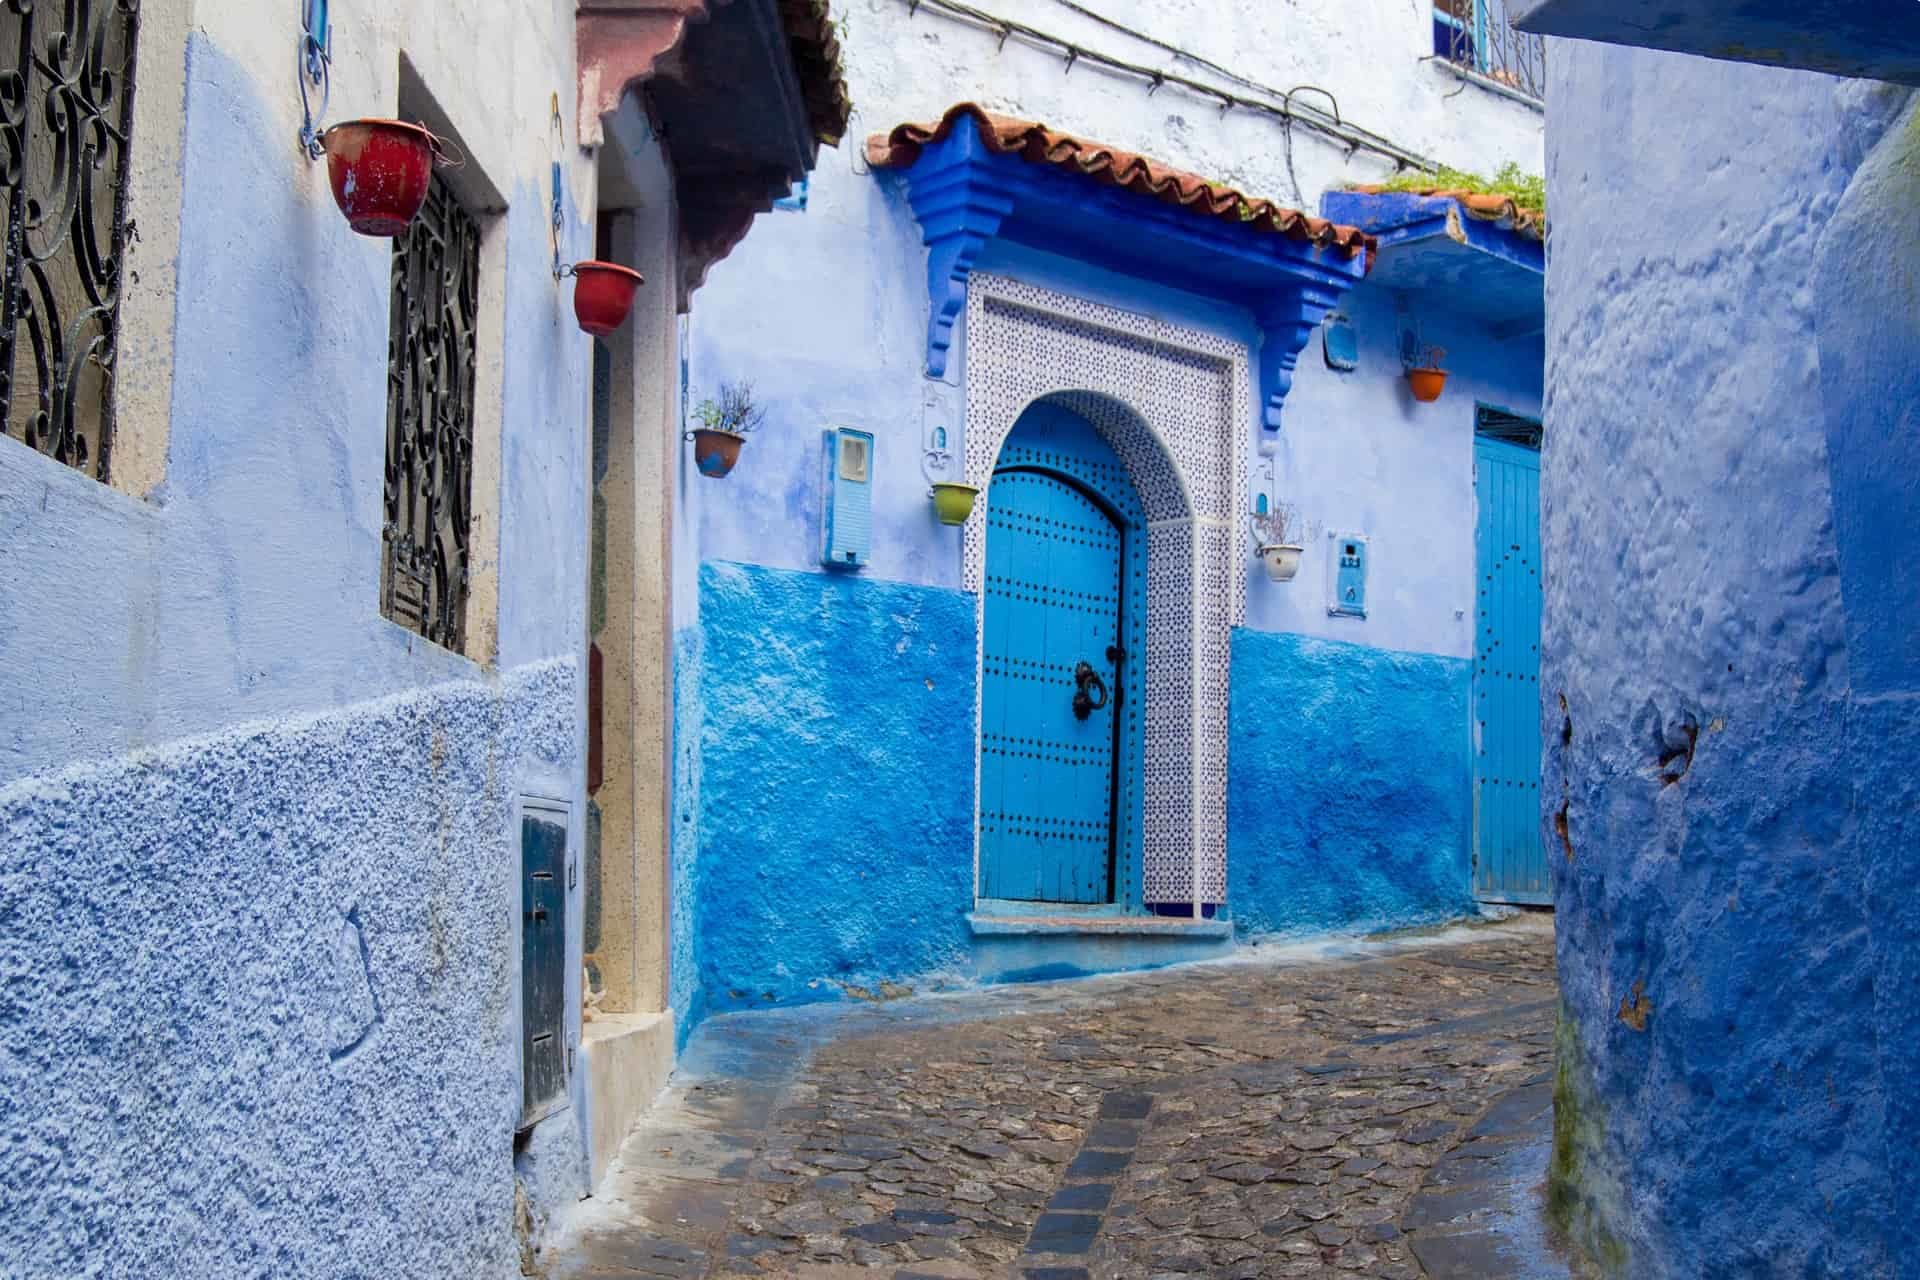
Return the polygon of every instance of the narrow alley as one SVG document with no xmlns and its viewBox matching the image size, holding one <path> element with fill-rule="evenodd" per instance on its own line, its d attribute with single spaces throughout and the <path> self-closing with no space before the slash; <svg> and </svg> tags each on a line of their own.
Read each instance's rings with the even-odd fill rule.
<svg viewBox="0 0 1920 1280">
<path fill-rule="evenodd" d="M 673 1089 L 629 1137 L 616 1166 L 544 1270 L 555 1279 L 728 1276 L 1022 1277 L 1037 1280 L 1161 1275 L 1463 1277 L 1567 1275 L 1539 1238 L 1539 1202 L 1550 1140 L 1555 991 L 1550 917 L 1526 916 L 1504 923 L 1311 946 L 1256 948 L 1237 960 L 1065 982 L 985 989 L 871 1005 L 835 1005 L 716 1017 L 694 1036 Z"/>
</svg>

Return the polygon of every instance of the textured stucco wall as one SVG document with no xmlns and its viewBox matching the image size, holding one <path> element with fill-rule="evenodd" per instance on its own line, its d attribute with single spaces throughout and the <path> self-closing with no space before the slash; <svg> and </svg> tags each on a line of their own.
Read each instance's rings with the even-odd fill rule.
<svg viewBox="0 0 1920 1280">
<path fill-rule="evenodd" d="M 1468 877 L 1472 830 L 1468 720 L 1471 664 L 1460 659 L 1241 629 L 1234 636 L 1229 775 L 1229 900 L 1237 932 L 1244 936 L 1343 929 L 1401 927 L 1471 912 Z"/>
<path fill-rule="evenodd" d="M 518 1114 L 516 790 L 565 795 L 574 773 L 578 665 L 555 659 L 492 682 L 461 682 L 313 717 L 290 718 L 22 780 L 0 790 L 0 920 L 0 1093 L 9 1115 L 0 1192 L 0 1248 L 8 1275 L 60 1277 L 355 1276 L 518 1275 L 510 1135 Z"/>
<path fill-rule="evenodd" d="M 1920 140 L 1904 89 L 1562 41 L 1552 46 L 1550 179 L 1555 209 L 1543 493 L 1547 593 L 1541 686 L 1548 699 L 1544 829 L 1564 818 L 1566 842 L 1553 841 L 1564 1025 L 1555 1205 L 1613 1274 L 1649 1277 L 1733 1274 L 1919 1275 L 1905 1213 L 1915 1194 L 1915 966 L 1920 950 L 1914 879 L 1916 653 L 1912 579 L 1889 567 L 1916 536 L 1914 413 Z"/>
<path fill-rule="evenodd" d="M 695 948 L 706 1011 L 831 998 L 945 970 L 962 955 L 971 906 L 975 675 L 974 598 L 959 592 L 710 561 L 701 569 L 700 740 Z"/>
<path fill-rule="evenodd" d="M 146 499 L 130 498 L 0 440 L 0 664 L 0 824 L 9 854 L 0 896 L 7 993 L 0 1104 L 15 1117 L 3 1252 L 43 1275 L 389 1275 L 398 1257 L 419 1274 L 513 1274 L 516 1177 L 537 1218 L 581 1191 L 581 1150 L 569 1111 L 540 1124 L 517 1161 L 518 841 L 510 806 L 519 793 L 578 800 L 582 782 L 587 346 L 549 273 L 547 95 L 572 83 L 572 4 L 474 2 L 336 15 L 333 115 L 395 115 L 403 55 L 468 147 L 460 182 L 491 184 L 507 208 L 488 223 L 480 341 L 481 429 L 498 433 L 497 467 L 476 477 L 484 576 L 497 585 L 497 661 L 486 666 L 433 647 L 378 613 L 391 242 L 355 236 L 333 206 L 324 170 L 300 154 L 290 68 L 298 8 L 192 4 L 184 53 L 184 116 L 161 94 L 139 96 L 135 129 L 180 129 L 178 291 L 165 478 Z M 568 250 L 584 246 L 592 164 L 568 151 Z M 577 1006 L 578 962 L 567 975 L 568 1008 Z"/>
</svg>

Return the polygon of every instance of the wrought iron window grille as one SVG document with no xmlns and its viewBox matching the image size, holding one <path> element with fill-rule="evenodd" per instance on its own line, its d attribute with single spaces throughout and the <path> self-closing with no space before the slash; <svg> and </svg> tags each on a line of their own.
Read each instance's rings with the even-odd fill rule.
<svg viewBox="0 0 1920 1280">
<path fill-rule="evenodd" d="M 405 236 L 396 238 L 393 254 L 381 608 L 384 616 L 457 653 L 465 649 L 474 443 L 477 293 L 480 228 L 442 177 L 434 175 L 423 209 Z"/>
<path fill-rule="evenodd" d="M 1433 54 L 1455 67 L 1478 76 L 1537 103 L 1543 101 L 1545 85 L 1544 38 L 1516 30 L 1508 19 L 1505 0 L 1433 0 Z"/>
<path fill-rule="evenodd" d="M 109 478 L 113 431 L 112 390 L 124 251 L 135 230 L 125 217 L 139 0 L 66 0 L 65 4 L 12 2 L 0 6 L 0 215 L 4 219 L 5 262 L 0 301 L 0 431 L 102 482 Z"/>
</svg>

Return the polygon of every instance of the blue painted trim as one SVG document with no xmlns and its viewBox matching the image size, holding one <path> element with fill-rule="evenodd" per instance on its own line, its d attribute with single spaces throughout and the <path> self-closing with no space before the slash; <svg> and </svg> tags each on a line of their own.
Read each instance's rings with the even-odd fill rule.
<svg viewBox="0 0 1920 1280">
<path fill-rule="evenodd" d="M 1545 276 L 1545 246 L 1543 240 L 1498 221 L 1473 216 L 1453 198 L 1394 192 L 1329 191 L 1321 199 L 1322 216 L 1366 230 L 1377 237 L 1382 257 L 1394 248 L 1423 239 L 1447 237 L 1536 275 Z"/>
<path fill-rule="evenodd" d="M 970 122 L 923 150 L 912 167 L 889 171 L 903 182 L 928 249 L 929 313 L 926 368 L 930 376 L 944 377 L 954 324 L 964 308 L 968 279 L 985 246 L 1001 239 L 1252 309 L 1265 334 L 1260 360 L 1266 424 L 1275 430 L 1299 353 L 1328 309 L 1366 274 L 1368 260 L 1155 201 L 1062 169 L 991 151 Z"/>
<path fill-rule="evenodd" d="M 1920 86 L 1920 25 L 1911 0 L 1719 0 L 1509 0 L 1513 25 L 1531 33 L 1582 39 Z"/>
<path fill-rule="evenodd" d="M 1544 325 L 1545 243 L 1503 222 L 1473 216 L 1455 199 L 1396 192 L 1373 193 L 1333 191 L 1322 196 L 1321 216 L 1367 230 L 1379 240 L 1379 257 L 1372 283 L 1412 296 L 1423 296 L 1442 306 L 1476 316 L 1501 338 L 1539 331 Z"/>
</svg>

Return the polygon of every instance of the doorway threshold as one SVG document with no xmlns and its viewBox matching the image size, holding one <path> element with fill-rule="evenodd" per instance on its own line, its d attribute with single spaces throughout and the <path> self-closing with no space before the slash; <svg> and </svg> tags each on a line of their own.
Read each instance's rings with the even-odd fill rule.
<svg viewBox="0 0 1920 1280">
<path fill-rule="evenodd" d="M 1224 919 L 1199 919 L 1151 915 L 1114 905 L 980 899 L 967 919 L 974 937 L 1065 935 L 1168 937 L 1191 939 L 1232 937 L 1232 922 Z"/>
<path fill-rule="evenodd" d="M 1075 904 L 980 899 L 967 918 L 973 940 L 973 970 L 978 981 L 994 983 L 1035 981 L 1150 968 L 1225 955 L 1233 946 L 1231 921 L 1220 919 L 1190 919 L 1133 912 L 1111 904 Z"/>
</svg>

